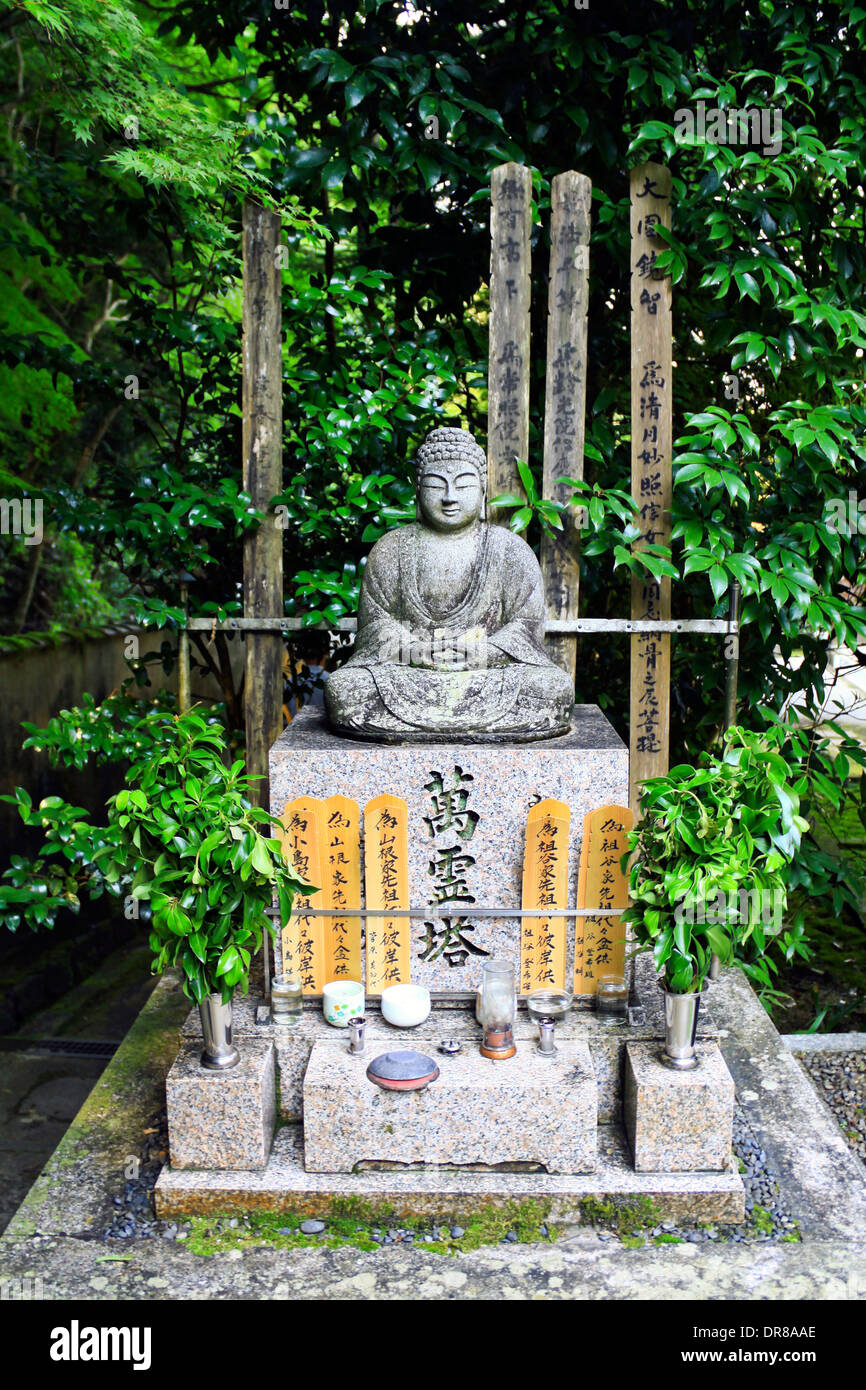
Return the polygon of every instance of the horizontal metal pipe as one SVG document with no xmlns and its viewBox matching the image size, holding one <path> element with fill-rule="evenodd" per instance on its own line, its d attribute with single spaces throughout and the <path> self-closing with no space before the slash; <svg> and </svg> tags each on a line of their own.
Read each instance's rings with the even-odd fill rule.
<svg viewBox="0 0 866 1390">
<path fill-rule="evenodd" d="M 728 619 L 695 619 L 679 620 L 580 618 L 576 619 L 551 619 L 545 622 L 545 632 L 549 635 L 590 634 L 632 634 L 645 632 L 688 633 L 699 635 L 730 635 L 739 631 L 739 623 Z M 185 625 L 187 630 L 203 632 L 248 631 L 283 631 L 287 632 L 324 631 L 356 632 L 357 624 L 355 617 L 340 618 L 335 624 L 319 623 L 306 625 L 298 617 L 272 618 L 233 618 L 221 621 L 204 618 L 190 618 Z"/>
<path fill-rule="evenodd" d="M 626 909 L 622 907 L 614 909 L 589 908 L 579 909 L 556 908 L 544 909 L 502 908 L 478 907 L 474 905 L 456 905 L 450 908 L 380 909 L 356 908 L 341 909 L 321 908 L 302 908 L 297 910 L 297 915 L 307 917 L 332 917 L 451 918 L 458 915 L 473 918 L 532 918 L 620 916 Z M 265 909 L 265 915 L 279 917 L 277 909 Z"/>
</svg>

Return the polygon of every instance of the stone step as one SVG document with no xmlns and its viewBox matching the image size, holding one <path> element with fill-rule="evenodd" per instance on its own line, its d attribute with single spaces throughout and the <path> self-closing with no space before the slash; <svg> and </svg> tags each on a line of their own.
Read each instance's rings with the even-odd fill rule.
<svg viewBox="0 0 866 1390">
<path fill-rule="evenodd" d="M 734 1159 L 721 1172 L 635 1173 L 623 1130 L 617 1126 L 599 1126 L 597 1168 L 593 1174 L 480 1172 L 467 1168 L 437 1168 L 431 1165 L 337 1175 L 304 1171 L 302 1126 L 286 1124 L 278 1130 L 267 1166 L 260 1172 L 177 1171 L 164 1167 L 154 1190 L 157 1216 L 172 1219 L 199 1214 L 269 1211 L 327 1218 L 353 1200 L 374 1214 L 381 1209 L 393 1221 L 425 1214 L 441 1220 L 470 1218 L 484 1207 L 502 1208 L 532 1200 L 542 1204 L 548 1220 L 559 1226 L 578 1224 L 587 1217 L 586 1200 L 612 1202 L 636 1210 L 652 1201 L 652 1221 L 743 1221 L 745 1212 L 745 1190 Z"/>
</svg>

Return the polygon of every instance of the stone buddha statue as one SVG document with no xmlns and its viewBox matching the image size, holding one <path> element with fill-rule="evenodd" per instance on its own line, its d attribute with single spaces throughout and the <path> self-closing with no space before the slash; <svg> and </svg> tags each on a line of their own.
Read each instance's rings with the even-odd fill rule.
<svg viewBox="0 0 866 1390">
<path fill-rule="evenodd" d="M 417 520 L 384 535 L 372 548 L 363 574 L 355 652 L 326 682 L 325 700 L 332 727 L 348 736 L 382 742 L 519 741 L 542 739 L 568 732 L 574 695 L 571 680 L 548 656 L 543 645 L 544 597 L 540 565 L 526 541 L 506 528 L 486 521 L 487 456 L 466 430 L 440 427 L 430 433 L 416 455 Z"/>
</svg>

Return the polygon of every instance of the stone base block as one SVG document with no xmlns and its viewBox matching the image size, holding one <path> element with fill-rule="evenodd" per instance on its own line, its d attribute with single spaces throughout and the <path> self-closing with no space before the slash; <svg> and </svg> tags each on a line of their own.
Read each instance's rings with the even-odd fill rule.
<svg viewBox="0 0 866 1390">
<path fill-rule="evenodd" d="M 323 710 L 309 706 L 300 711 L 270 750 L 271 812 L 280 816 L 288 802 L 300 796 L 326 798 L 339 793 L 357 802 L 362 811 L 371 799 L 388 792 L 407 802 L 409 907 L 420 908 L 434 901 L 454 907 L 454 917 L 409 921 L 411 980 L 438 994 L 473 994 L 480 984 L 483 957 L 502 955 L 519 962 L 520 925 L 516 918 L 472 917 L 472 906 L 513 909 L 520 906 L 527 815 L 534 802 L 547 797 L 563 801 L 571 808 L 567 879 L 573 896 L 586 814 L 608 804 L 628 805 L 628 750 L 597 706 L 574 706 L 571 731 L 557 738 L 527 743 L 385 745 L 355 741 L 332 732 Z M 463 865 L 459 898 L 434 897 L 435 866 L 458 847 Z M 569 917 L 566 930 L 565 981 L 573 979 L 575 920 Z M 451 822 L 450 797 L 469 818 Z M 279 940 L 276 947 L 277 964 L 282 960 Z"/>
<path fill-rule="evenodd" d="M 200 1065 L 202 1041 L 184 1043 L 166 1078 L 170 1157 L 172 1169 L 235 1170 L 262 1170 L 267 1164 L 273 1138 L 276 1107 L 274 1050 L 273 1043 L 245 1037 L 241 1044 L 241 1062 L 225 1072 L 209 1071 Z"/>
<path fill-rule="evenodd" d="M 721 1171 L 727 1167 L 731 1156 L 734 1095 L 734 1083 L 718 1047 L 713 1043 L 698 1044 L 699 1066 L 690 1072 L 667 1069 L 658 1058 L 662 1043 L 638 1042 L 626 1045 L 624 1104 L 625 1124 L 637 1172 Z"/>
<path fill-rule="evenodd" d="M 423 1092 L 385 1092 L 366 1078 L 366 1069 L 375 1053 L 369 1049 L 361 1056 L 352 1056 L 345 1047 L 314 1043 L 304 1081 L 304 1161 L 307 1172 L 354 1172 L 360 1167 L 386 1164 L 451 1165 L 539 1165 L 548 1173 L 592 1173 L 596 1169 L 597 1085 L 588 1047 L 582 1043 L 564 1044 L 554 1058 L 541 1059 L 532 1043 L 518 1042 L 516 1056 L 503 1062 L 483 1058 L 475 1045 L 452 1057 L 434 1054 L 442 1075 Z"/>
</svg>

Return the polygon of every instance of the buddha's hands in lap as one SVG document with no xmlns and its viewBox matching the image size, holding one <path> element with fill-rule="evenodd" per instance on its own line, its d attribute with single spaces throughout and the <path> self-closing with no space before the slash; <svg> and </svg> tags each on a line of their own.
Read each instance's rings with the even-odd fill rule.
<svg viewBox="0 0 866 1390">
<path fill-rule="evenodd" d="M 414 639 L 411 645 L 411 666 L 422 669 L 448 672 L 482 670 L 490 664 L 489 657 L 501 655 L 488 650 L 487 632 L 482 628 L 466 630 L 437 629 L 433 634 L 425 634 Z M 493 664 L 505 664 L 506 658 Z"/>
</svg>

